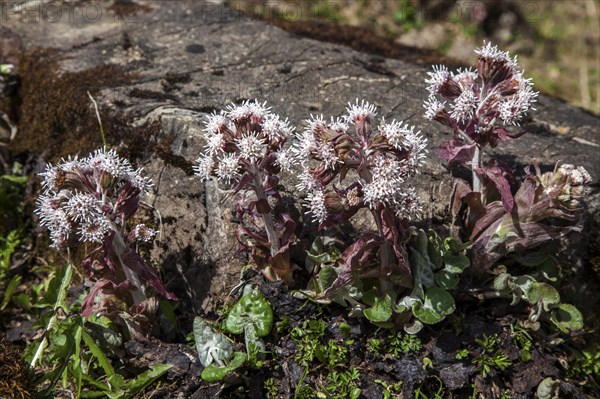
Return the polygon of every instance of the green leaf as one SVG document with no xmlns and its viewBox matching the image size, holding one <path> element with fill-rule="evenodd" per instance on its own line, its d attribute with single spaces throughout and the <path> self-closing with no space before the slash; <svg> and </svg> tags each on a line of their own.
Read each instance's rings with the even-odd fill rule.
<svg viewBox="0 0 600 399">
<path fill-rule="evenodd" d="M 412 335 L 417 334 L 423 328 L 423 324 L 418 320 L 417 319 L 413 319 L 411 323 L 408 323 L 404 325 L 404 330 L 407 334 Z"/>
<path fill-rule="evenodd" d="M 512 276 L 510 274 L 506 273 L 501 273 L 493 279 L 493 288 L 498 291 L 503 291 L 509 289 L 509 280 Z"/>
<path fill-rule="evenodd" d="M 20 243 L 21 242 L 22 230 L 18 229 L 9 232 L 6 238 L 0 236 L 0 277 L 4 274 L 9 271 L 10 265 L 10 261 L 11 257 Z"/>
<path fill-rule="evenodd" d="M 423 287 L 427 288 L 433 286 L 435 282 L 435 278 L 433 272 L 430 267 L 428 259 L 424 258 L 419 252 L 412 251 L 410 258 L 410 262 L 412 269 L 414 281 L 413 295 L 423 298 Z"/>
<path fill-rule="evenodd" d="M 329 288 L 333 283 L 337 279 L 338 275 L 334 268 L 330 266 L 323 266 L 320 271 L 318 275 L 321 291 L 322 292 Z"/>
<path fill-rule="evenodd" d="M 555 380 L 550 377 L 548 377 L 541 381 L 537 388 L 536 392 L 539 399 L 557 399 L 559 392 L 559 381 Z"/>
<path fill-rule="evenodd" d="M 425 258 L 426 256 L 428 261 L 428 238 L 424 230 L 420 229 L 418 232 L 417 241 L 417 251 Z"/>
<path fill-rule="evenodd" d="M 230 373 L 244 364 L 246 358 L 246 354 L 242 352 L 235 352 L 234 357 L 228 366 L 223 367 L 219 367 L 213 364 L 209 365 L 202 371 L 201 376 L 202 379 L 208 382 L 216 382 L 221 380 L 227 376 Z"/>
<path fill-rule="evenodd" d="M 457 286 L 459 282 L 459 278 L 458 274 L 451 273 L 446 270 L 442 270 L 435 274 L 435 279 L 438 286 L 447 290 L 453 289 Z"/>
<path fill-rule="evenodd" d="M 444 319 L 448 315 L 454 312 L 455 306 L 452 296 L 444 289 L 436 287 L 432 287 L 427 290 L 423 304 L 419 302 L 415 302 L 412 309 L 415 316 L 422 322 L 426 324 L 434 324 Z"/>
<path fill-rule="evenodd" d="M 538 272 L 543 277 L 549 281 L 556 282 L 561 277 L 561 273 L 560 266 L 557 260 L 553 257 L 549 256 L 543 263 L 536 268 Z"/>
<path fill-rule="evenodd" d="M 467 268 L 470 266 L 469 258 L 463 255 L 449 255 L 447 252 L 444 256 L 444 261 L 445 265 L 444 270 L 449 271 L 447 272 L 459 274 L 463 272 Z"/>
<path fill-rule="evenodd" d="M 130 380 L 125 384 L 125 388 L 127 392 L 123 399 L 127 399 L 133 397 L 155 381 L 164 375 L 167 371 L 174 366 L 170 364 L 162 364 L 160 365 L 154 365 L 150 366 L 150 370 L 144 372 L 132 380 Z"/>
<path fill-rule="evenodd" d="M 531 284 L 530 284 L 525 292 L 525 296 L 529 303 L 535 304 L 541 301 L 545 310 L 549 312 L 549 305 L 559 304 L 560 300 L 560 296 L 557 290 L 553 287 L 546 283 L 542 283 L 536 282 Z"/>
<path fill-rule="evenodd" d="M 5 289 L 5 291 L 2 303 L 0 305 L 0 310 L 4 310 L 10 302 L 11 299 L 14 293 L 21 281 L 22 277 L 21 275 L 16 275 L 11 278 Z"/>
<path fill-rule="evenodd" d="M 385 295 L 383 298 L 379 297 L 375 297 L 373 306 L 371 308 L 365 309 L 363 313 L 368 320 L 372 322 L 386 322 L 391 318 L 392 314 L 392 300 L 389 295 Z"/>
<path fill-rule="evenodd" d="M 2 175 L 0 178 L 9 182 L 16 184 L 22 185 L 26 183 L 27 183 L 28 178 L 27 176 L 7 175 Z"/>
<path fill-rule="evenodd" d="M 108 377 L 113 376 L 115 372 L 109 360 L 101 349 L 94 340 L 87 332 L 83 331 L 82 336 L 83 340 L 88 347 L 93 356 L 97 359 L 98 363 L 102 368 L 104 372 Z"/>
<path fill-rule="evenodd" d="M 360 397 L 361 391 L 358 387 L 354 386 L 350 388 L 350 392 L 349 397 L 351 399 L 357 399 Z"/>
<path fill-rule="evenodd" d="M 561 304 L 555 309 L 553 309 L 551 319 L 562 331 L 569 330 L 573 331 L 582 329 L 584 325 L 583 321 L 583 317 L 581 313 L 575 306 L 568 304 Z"/>
<path fill-rule="evenodd" d="M 269 334 L 273 323 L 273 312 L 269 303 L 258 290 L 255 289 L 243 295 L 240 299 L 231 309 L 228 314 L 224 324 L 224 329 L 234 334 L 241 334 L 246 326 L 253 325 L 256 330 L 257 337 L 263 337 Z"/>
<path fill-rule="evenodd" d="M 441 267 L 443 262 L 443 246 L 442 242 L 440 238 L 435 231 L 429 230 L 428 238 L 429 240 L 427 250 L 428 255 L 430 260 L 436 267 L 436 269 Z"/>
<path fill-rule="evenodd" d="M 71 281 L 73 268 L 69 265 L 66 265 L 58 270 L 50 282 L 47 290 L 44 296 L 35 306 L 38 307 L 51 307 L 55 312 L 58 308 L 62 308 L 68 314 L 68 308 L 65 301 Z"/>
<path fill-rule="evenodd" d="M 195 317 L 193 324 L 193 331 L 196 345 L 196 349 L 198 353 L 199 359 L 203 366 L 207 367 L 215 361 L 221 365 L 233 355 L 233 347 L 227 338 L 222 334 L 215 331 L 200 317 Z"/>
<path fill-rule="evenodd" d="M 465 250 L 471 246 L 471 242 L 467 242 L 463 243 L 454 239 L 450 237 L 446 237 L 444 241 L 444 247 L 446 251 L 446 252 L 450 252 L 456 254 L 460 253 Z"/>
</svg>

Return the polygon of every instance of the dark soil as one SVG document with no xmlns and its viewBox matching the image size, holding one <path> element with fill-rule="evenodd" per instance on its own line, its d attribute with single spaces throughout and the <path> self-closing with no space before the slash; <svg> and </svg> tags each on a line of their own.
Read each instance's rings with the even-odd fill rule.
<svg viewBox="0 0 600 399">
<path fill-rule="evenodd" d="M 532 398 L 538 384 L 546 377 L 564 378 L 564 359 L 567 355 L 564 346 L 549 347 L 543 334 L 532 334 L 531 361 L 520 361 L 520 350 L 508 326 L 517 324 L 513 309 L 500 302 L 479 303 L 471 300 L 459 304 L 455 317 L 417 334 L 422 343 L 421 349 L 396 354 L 373 351 L 368 344 L 372 338 L 380 339 L 388 349 L 390 331 L 377 328 L 363 319 L 347 318 L 346 310 L 336 305 L 324 306 L 293 296 L 282 283 L 265 283 L 260 276 L 253 276 L 248 282 L 260 285 L 260 290 L 273 306 L 276 326 L 270 336 L 266 338 L 267 355 L 262 367 L 258 369 L 241 369 L 228 376 L 224 382 L 211 384 L 204 382 L 199 376 L 202 370 L 194 349 L 180 343 L 166 343 L 155 338 L 144 342 L 129 341 L 124 344 L 125 355 L 121 360 L 128 373 L 142 372 L 152 365 L 168 363 L 174 365 L 159 387 L 148 389 L 144 397 L 157 398 L 265 398 L 266 392 L 263 387 L 266 380 L 277 380 L 277 394 L 271 398 L 293 398 L 299 385 L 305 385 L 315 392 L 323 390 L 329 374 L 355 368 L 360 372 L 359 384 L 362 399 L 378 399 L 384 397 L 384 389 L 377 379 L 390 385 L 403 380 L 402 388 L 394 392 L 395 397 L 412 398 L 416 391 L 431 397 L 438 393 L 441 397 L 470 398 L 476 389 L 479 398 L 501 398 L 503 393 L 509 393 L 511 398 Z M 305 328 L 308 320 L 322 320 L 325 324 L 325 334 L 318 339 L 320 343 L 334 342 L 348 349 L 347 362 L 331 367 L 315 359 L 305 367 L 298 358 L 303 353 L 299 343 L 290 336 L 290 331 L 295 327 Z M 472 358 L 481 352 L 474 340 L 498 333 L 500 349 L 513 364 L 503 371 L 493 368 L 487 377 L 483 378 L 474 363 L 468 359 L 459 360 L 455 357 L 459 350 L 466 349 Z M 572 383 L 562 383 L 560 398 L 586 398 L 581 389 Z M 231 335 L 237 342 L 237 349 L 243 350 L 243 339 Z M 339 326 L 344 324 L 349 326 L 343 333 Z M 214 314 L 210 320 L 217 320 Z"/>
</svg>

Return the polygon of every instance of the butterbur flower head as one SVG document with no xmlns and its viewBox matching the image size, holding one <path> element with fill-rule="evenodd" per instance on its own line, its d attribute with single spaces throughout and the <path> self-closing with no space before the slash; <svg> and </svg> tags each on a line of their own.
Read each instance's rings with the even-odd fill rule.
<svg viewBox="0 0 600 399">
<path fill-rule="evenodd" d="M 195 174 L 200 177 L 202 181 L 207 180 L 211 176 L 214 166 L 214 162 L 213 158 L 211 154 L 207 155 L 202 154 L 196 161 L 196 163 L 193 167 Z"/>
<path fill-rule="evenodd" d="M 227 154 L 219 160 L 217 170 L 217 174 L 218 178 L 224 181 L 229 184 L 233 180 L 234 180 L 239 176 L 238 169 L 240 168 L 239 163 L 240 156 L 236 154 Z"/>
<path fill-rule="evenodd" d="M 337 119 L 327 123 L 322 116 L 312 116 L 307 122 L 307 129 L 300 134 L 294 147 L 294 151 L 303 168 L 297 188 L 307 193 L 307 205 L 310 212 L 321 225 L 330 217 L 354 214 L 359 207 L 368 207 L 374 210 L 389 206 L 397 214 L 406 215 L 398 209 L 407 203 L 401 199 L 408 186 L 405 179 L 417 173 L 425 158 L 427 141 L 414 127 L 395 120 L 389 123 L 382 122 L 376 129 L 373 128 L 377 109 L 366 101 L 357 101 L 348 105 L 346 115 L 343 120 Z M 339 176 L 341 187 L 332 185 L 335 178 Z"/>
<path fill-rule="evenodd" d="M 544 173 L 540 178 L 541 183 L 544 188 L 544 195 L 555 198 L 559 204 L 569 209 L 577 209 L 580 205 L 580 200 L 584 193 L 584 187 L 588 185 L 592 182 L 592 178 L 585 168 L 581 166 L 575 166 L 571 164 L 563 164 L 553 172 Z"/>
<path fill-rule="evenodd" d="M 446 84 L 450 77 L 450 73 L 446 66 L 441 65 L 433 66 L 433 72 L 428 72 L 429 78 L 425 81 L 428 85 L 427 89 L 431 95 L 435 95 L 440 94 L 441 89 L 444 84 Z"/>
<path fill-rule="evenodd" d="M 289 168 L 293 160 L 291 154 L 283 150 L 284 144 L 293 131 L 288 122 L 270 111 L 266 104 L 255 101 L 245 101 L 240 105 L 232 104 L 228 106 L 226 110 L 208 116 L 206 124 L 206 144 L 202 154 L 198 158 L 194 167 L 194 172 L 204 180 L 213 175 L 227 184 L 235 183 L 246 173 L 256 173 L 257 169 L 267 170 L 271 173 L 275 164 L 281 168 Z"/>
<path fill-rule="evenodd" d="M 488 42 L 481 48 L 475 50 L 478 57 L 476 70 L 468 69 L 451 73 L 444 67 L 434 67 L 426 81 L 430 95 L 424 104 L 426 119 L 435 120 L 463 133 L 457 137 L 461 140 L 467 135 L 474 141 L 482 145 L 489 143 L 493 145 L 500 139 L 506 139 L 506 135 L 500 135 L 496 128 L 503 126 L 517 125 L 533 106 L 537 99 L 538 93 L 534 91 L 531 80 L 524 78 L 522 71 L 518 70 L 517 60 Z"/>
<path fill-rule="evenodd" d="M 451 117 L 455 120 L 461 122 L 469 119 L 473 117 L 476 110 L 478 103 L 475 93 L 469 89 L 462 92 L 454 101 L 451 106 L 452 108 Z"/>
<path fill-rule="evenodd" d="M 231 129 L 231 124 L 224 112 L 218 113 L 214 112 L 214 113 L 208 116 L 205 125 L 205 130 L 210 134 L 222 134 L 226 130 Z"/>
<path fill-rule="evenodd" d="M 247 161 L 251 163 L 255 163 L 259 159 L 261 158 L 265 151 L 266 140 L 262 140 L 258 137 L 257 133 L 251 132 L 249 134 L 245 134 L 240 138 L 236 140 L 236 145 L 239 151 L 239 158 Z"/>
<path fill-rule="evenodd" d="M 151 188 L 151 181 L 143 176 L 141 169 L 134 170 L 128 161 L 119 157 L 114 150 L 99 149 L 83 159 L 73 158 L 64 159 L 55 166 L 47 165 L 45 171 L 41 173 L 43 193 L 38 199 L 36 212 L 40 218 L 40 223 L 50 230 L 51 245 L 58 248 L 66 244 L 69 239 L 82 242 L 100 243 L 119 225 L 124 223 L 123 217 L 130 217 L 138 206 L 140 197 Z"/>
<path fill-rule="evenodd" d="M 97 203 L 99 203 L 95 197 L 89 194 L 77 192 L 71 196 L 63 207 L 67 216 L 72 220 L 76 222 L 88 222 L 99 216 L 98 215 L 99 208 Z"/>
<path fill-rule="evenodd" d="M 314 220 L 319 223 L 323 223 L 325 220 L 328 214 L 325 202 L 325 192 L 321 189 L 314 189 L 308 193 L 305 201 L 307 205 L 309 211 L 312 215 Z"/>
<path fill-rule="evenodd" d="M 377 114 L 375 106 L 363 100 L 359 101 L 357 98 L 355 104 L 349 103 L 347 109 L 347 119 L 348 121 L 357 125 L 371 122 Z"/>
<path fill-rule="evenodd" d="M 157 233 L 154 229 L 148 227 L 143 224 L 138 224 L 131 231 L 129 235 L 130 241 L 135 242 L 147 243 L 153 240 Z"/>
<path fill-rule="evenodd" d="M 82 241 L 94 243 L 102 243 L 105 237 L 111 230 L 111 224 L 107 218 L 103 217 L 97 217 L 91 220 L 87 220 L 80 223 L 78 232 L 80 237 Z"/>
</svg>

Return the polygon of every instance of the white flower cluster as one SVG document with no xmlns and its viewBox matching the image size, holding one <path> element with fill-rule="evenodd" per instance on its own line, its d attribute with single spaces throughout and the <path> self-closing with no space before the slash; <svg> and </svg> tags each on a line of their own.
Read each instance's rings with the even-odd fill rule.
<svg viewBox="0 0 600 399">
<path fill-rule="evenodd" d="M 303 170 L 299 177 L 298 189 L 307 192 L 306 204 L 315 221 L 322 224 L 332 212 L 328 203 L 354 207 L 365 206 L 375 209 L 380 205 L 392 207 L 398 216 L 404 217 L 419 209 L 418 200 L 414 191 L 407 186 L 406 179 L 416 173 L 425 160 L 427 140 L 412 126 L 394 120 L 390 123 L 382 122 L 375 131 L 371 125 L 377 113 L 376 107 L 365 101 L 357 101 L 348 105 L 345 116 L 327 121 L 321 116 L 312 116 L 307 122 L 307 128 L 297 136 L 297 140 L 293 148 L 294 155 Z M 342 181 L 351 179 L 347 172 L 352 169 L 356 171 L 350 175 L 358 178 L 351 182 L 347 190 L 338 190 L 327 188 L 338 174 Z"/>
<path fill-rule="evenodd" d="M 129 217 L 137 208 L 140 195 L 146 193 L 152 186 L 150 180 L 142 176 L 141 169 L 134 170 L 128 161 L 119 157 L 115 151 L 100 149 L 82 159 L 69 157 L 55 166 L 48 164 L 44 172 L 39 175 L 43 177 L 43 194 L 38 198 L 36 212 L 39 216 L 41 225 L 45 226 L 50 230 L 51 246 L 57 248 L 65 244 L 70 237 L 74 236 L 82 242 L 100 243 L 110 231 L 123 223 L 123 217 Z"/>
<path fill-rule="evenodd" d="M 232 104 L 223 111 L 209 115 L 205 124 L 207 136 L 207 142 L 203 152 L 198 158 L 194 167 L 195 174 L 206 180 L 213 175 L 228 183 L 238 180 L 243 172 L 252 167 L 258 167 L 267 156 L 272 156 L 275 163 L 283 169 L 288 169 L 294 161 L 288 152 L 282 148 L 284 143 L 292 134 L 293 130 L 290 126 L 288 120 L 284 120 L 270 111 L 266 104 L 255 101 L 246 101 L 239 105 Z"/>
<path fill-rule="evenodd" d="M 470 70 L 459 70 L 455 73 L 450 72 L 445 66 L 434 66 L 433 71 L 428 73 L 429 77 L 426 81 L 430 97 L 424 102 L 425 116 L 428 120 L 449 118 L 457 124 L 469 125 L 472 121 L 476 122 L 479 129 L 491 127 L 498 119 L 505 125 L 518 125 L 520 120 L 532 107 L 533 103 L 537 101 L 538 92 L 534 92 L 531 80 L 524 78 L 523 72 L 519 71 L 516 57 L 511 58 L 508 52 L 503 52 L 488 42 L 484 47 L 474 50 L 479 57 L 477 72 Z M 439 100 L 438 96 L 443 97 L 450 101 L 447 110 L 446 103 Z"/>
<path fill-rule="evenodd" d="M 583 167 L 570 164 L 563 164 L 554 171 L 543 174 L 539 179 L 544 187 L 543 195 L 548 195 L 555 198 L 564 206 L 570 209 L 574 209 L 580 207 L 580 201 L 584 193 L 584 188 L 592 182 L 592 178 L 588 171 Z"/>
</svg>

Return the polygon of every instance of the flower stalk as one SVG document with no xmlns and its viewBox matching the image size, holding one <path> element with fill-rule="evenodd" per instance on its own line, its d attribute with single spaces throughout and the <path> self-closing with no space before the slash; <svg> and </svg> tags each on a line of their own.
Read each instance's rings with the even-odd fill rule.
<svg viewBox="0 0 600 399">
<path fill-rule="evenodd" d="M 238 218 L 242 224 L 237 231 L 237 237 L 243 249 L 251 248 L 252 258 L 268 280 L 282 279 L 287 282 L 292 283 L 292 267 L 289 257 L 289 246 L 293 239 L 295 224 L 287 214 L 274 215 L 273 206 L 281 200 L 278 186 L 280 170 L 289 168 L 291 161 L 290 154 L 283 147 L 293 130 L 287 121 L 272 113 L 265 103 L 246 101 L 240 105 L 233 104 L 224 111 L 210 115 L 206 122 L 207 142 L 203 152 L 196 161 L 195 172 L 204 181 L 214 176 L 226 186 L 232 186 L 234 193 L 241 194 L 236 207 Z M 246 200 L 250 192 L 254 199 Z"/>
</svg>

